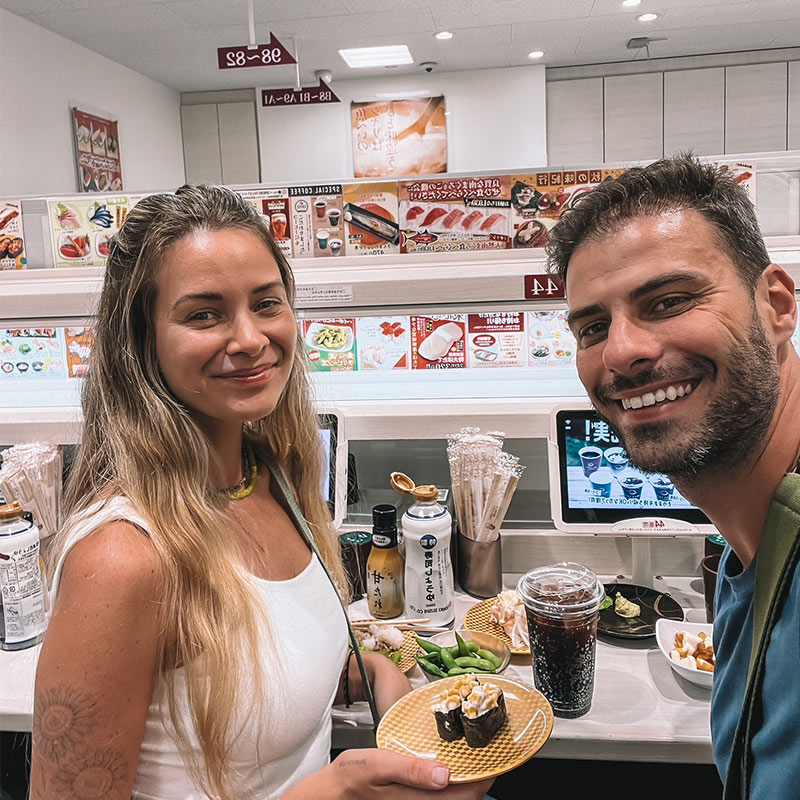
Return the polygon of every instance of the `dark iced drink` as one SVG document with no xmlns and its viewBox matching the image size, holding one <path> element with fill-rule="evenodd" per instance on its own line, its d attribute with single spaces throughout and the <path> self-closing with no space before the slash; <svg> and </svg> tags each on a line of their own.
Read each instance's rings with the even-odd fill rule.
<svg viewBox="0 0 800 800">
<path fill-rule="evenodd" d="M 602 583 L 591 571 L 578 564 L 562 563 L 532 570 L 520 579 L 517 589 L 526 607 L 534 683 L 536 687 L 551 703 L 555 717 L 574 718 L 587 714 L 591 707 L 594 684 L 597 623 L 600 603 L 604 594 Z"/>
</svg>

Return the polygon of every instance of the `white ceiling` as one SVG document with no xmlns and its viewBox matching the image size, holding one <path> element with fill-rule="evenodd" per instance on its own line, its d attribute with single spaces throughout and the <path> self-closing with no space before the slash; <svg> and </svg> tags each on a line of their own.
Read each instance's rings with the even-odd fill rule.
<svg viewBox="0 0 800 800">
<path fill-rule="evenodd" d="M 631 37 L 667 37 L 650 45 L 650 58 L 794 47 L 800 45 L 800 2 L 794 0 L 644 0 L 634 9 L 622 8 L 622 0 L 253 0 L 257 42 L 266 44 L 271 30 L 290 50 L 295 36 L 303 85 L 315 84 L 314 70 L 331 69 L 335 80 L 419 72 L 419 62 L 436 61 L 441 72 L 532 64 L 526 55 L 533 50 L 543 50 L 547 67 L 566 66 L 646 59 L 646 51 L 625 49 Z M 295 76 L 295 67 L 263 67 L 222 71 L 217 68 L 216 48 L 249 43 L 248 0 L 0 0 L 1 7 L 179 91 L 200 91 L 269 86 L 292 86 Z M 407 43 L 416 63 L 407 67 L 350 70 L 336 51 L 340 48 L 383 45 Z M 656 22 L 639 23 L 636 16 L 647 11 L 660 14 Z M 450 41 L 435 40 L 434 33 L 444 29 L 455 33 Z"/>
</svg>

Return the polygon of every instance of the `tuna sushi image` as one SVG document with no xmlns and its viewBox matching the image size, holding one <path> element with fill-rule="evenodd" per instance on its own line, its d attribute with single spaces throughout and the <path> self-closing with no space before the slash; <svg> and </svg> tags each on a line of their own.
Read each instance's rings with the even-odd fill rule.
<svg viewBox="0 0 800 800">
<path fill-rule="evenodd" d="M 422 227 L 427 227 L 433 224 L 448 213 L 446 209 L 438 206 L 430 210 L 421 223 Z"/>
<path fill-rule="evenodd" d="M 424 208 L 418 205 L 414 205 L 409 208 L 406 213 L 406 220 L 409 222 L 416 220 L 420 215 L 424 213 Z"/>
<path fill-rule="evenodd" d="M 442 221 L 442 228 L 452 229 L 460 220 L 464 215 L 464 210 L 458 208 L 451 210 Z"/>
<path fill-rule="evenodd" d="M 497 733 L 508 722 L 508 717 L 504 697 L 502 691 L 498 686 L 487 681 L 478 684 L 462 702 L 462 724 L 465 738 L 469 747 L 476 748 L 482 748 L 489 744 Z"/>
<path fill-rule="evenodd" d="M 477 210 L 473 210 L 470 214 L 466 216 L 462 223 L 461 227 L 465 230 L 471 230 L 479 221 L 484 215 L 483 212 Z"/>
<path fill-rule="evenodd" d="M 502 220 L 504 219 L 504 215 L 497 213 L 493 213 L 486 218 L 483 222 L 480 227 L 480 231 L 485 232 L 489 232 L 494 227 Z"/>
</svg>

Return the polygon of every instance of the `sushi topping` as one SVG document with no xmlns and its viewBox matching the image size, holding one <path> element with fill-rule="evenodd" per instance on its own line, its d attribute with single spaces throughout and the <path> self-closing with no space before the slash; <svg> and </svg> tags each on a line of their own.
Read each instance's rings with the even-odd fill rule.
<svg viewBox="0 0 800 800">
<path fill-rule="evenodd" d="M 108 209 L 106 204 L 102 204 L 95 202 L 93 205 L 93 209 L 89 216 L 89 220 L 95 224 L 104 228 L 110 228 L 114 221 L 114 218 Z"/>
<path fill-rule="evenodd" d="M 525 608 L 517 591 L 512 589 L 501 592 L 495 599 L 490 610 L 490 621 L 500 625 L 511 640 L 514 647 L 519 648 L 529 647 L 529 633 Z"/>
<path fill-rule="evenodd" d="M 447 690 L 436 695 L 431 706 L 431 711 L 439 711 L 444 713 L 461 707 L 464 700 L 470 695 L 474 688 L 480 685 L 478 679 L 473 673 L 462 676 Z"/>
<path fill-rule="evenodd" d="M 462 713 L 469 719 L 474 719 L 485 714 L 498 706 L 501 693 L 500 688 L 494 684 L 486 682 L 486 683 L 476 685 L 462 703 Z"/>
</svg>

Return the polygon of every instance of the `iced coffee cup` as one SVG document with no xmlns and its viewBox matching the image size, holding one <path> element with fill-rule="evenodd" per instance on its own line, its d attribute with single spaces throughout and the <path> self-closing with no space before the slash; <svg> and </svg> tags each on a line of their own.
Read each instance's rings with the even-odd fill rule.
<svg viewBox="0 0 800 800">
<path fill-rule="evenodd" d="M 633 474 L 625 475 L 620 481 L 620 484 L 625 498 L 632 499 L 640 499 L 644 483 L 644 479 L 637 475 Z"/>
<path fill-rule="evenodd" d="M 629 465 L 629 460 L 626 451 L 621 447 L 613 447 L 605 450 L 605 457 L 611 469 L 614 473 L 618 473 L 624 470 Z"/>
<path fill-rule="evenodd" d="M 327 249 L 329 238 L 329 233 L 326 231 L 318 231 L 316 235 L 318 244 L 321 249 Z"/>
<path fill-rule="evenodd" d="M 339 255 L 341 253 L 343 244 L 343 240 L 338 238 L 330 238 L 329 241 L 329 245 L 332 255 L 335 256 Z"/>
<path fill-rule="evenodd" d="M 330 208 L 327 212 L 328 219 L 331 226 L 335 227 L 339 225 L 340 220 L 341 216 L 341 210 L 337 208 Z"/>
<path fill-rule="evenodd" d="M 600 468 L 589 474 L 589 478 L 592 488 L 593 494 L 598 497 L 610 498 L 611 494 L 611 489 L 614 477 L 611 471 L 606 468 Z"/>
<path fill-rule="evenodd" d="M 534 683 L 536 687 L 551 704 L 555 716 L 566 718 L 577 718 L 587 713 L 591 707 L 594 685 L 597 624 L 600 604 L 604 596 L 604 587 L 596 575 L 583 566 L 575 563 L 560 563 L 528 571 L 518 582 L 517 590 L 526 608 Z"/>
<path fill-rule="evenodd" d="M 591 473 L 597 470 L 600 466 L 604 454 L 600 448 L 591 446 L 580 448 L 578 454 L 581 460 L 584 476 L 589 477 Z"/>
</svg>

